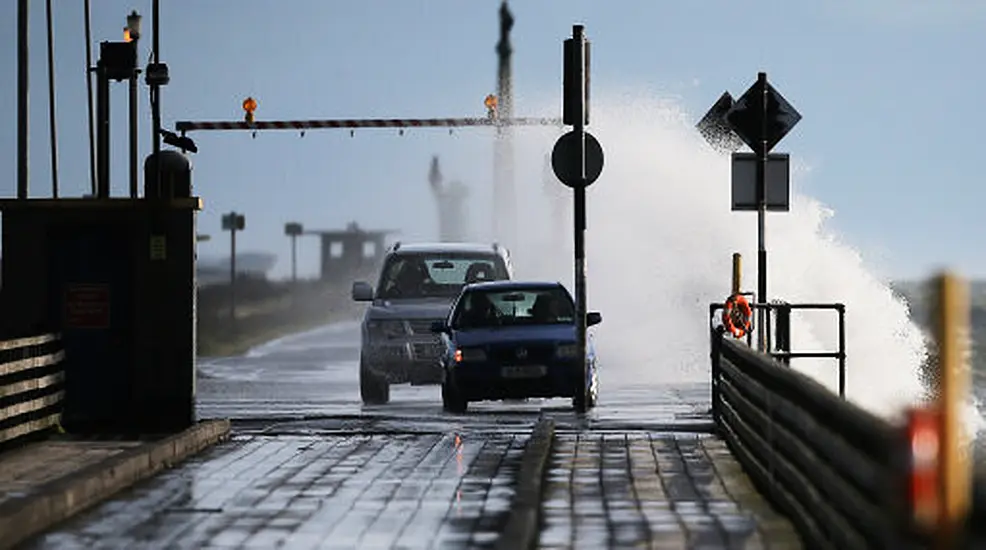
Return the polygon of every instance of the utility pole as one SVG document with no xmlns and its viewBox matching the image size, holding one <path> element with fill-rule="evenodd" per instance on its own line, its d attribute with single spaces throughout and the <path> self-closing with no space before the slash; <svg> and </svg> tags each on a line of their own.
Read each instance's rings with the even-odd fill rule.
<svg viewBox="0 0 986 550">
<path fill-rule="evenodd" d="M 29 0 L 18 0 L 17 10 L 18 22 L 17 67 L 18 76 L 17 80 L 18 90 L 17 100 L 18 114 L 18 123 L 17 146 L 18 150 L 17 173 L 17 199 L 28 199 L 29 181 L 29 4 Z"/>
<path fill-rule="evenodd" d="M 46 0 L 46 7 L 47 60 L 48 68 L 49 121 L 50 139 L 50 154 L 52 185 L 52 197 L 57 199 L 59 190 L 58 177 L 58 158 L 57 135 L 54 59 L 52 0 Z"/>
<path fill-rule="evenodd" d="M 138 128 L 138 78 L 141 70 L 136 67 L 136 55 L 135 62 L 128 81 L 129 87 L 129 150 L 130 172 L 130 198 L 137 198 L 138 194 L 138 140 L 137 136 Z M 134 10 L 127 18 L 126 42 L 132 42 L 135 53 L 140 36 L 140 26 L 141 16 Z"/>
<path fill-rule="evenodd" d="M 235 311 L 236 305 L 236 278 L 237 273 L 236 268 L 236 232 L 241 231 L 245 229 L 245 216 L 233 211 L 222 216 L 222 229 L 230 232 L 230 294 L 230 320 L 234 325 L 236 321 Z"/>
<path fill-rule="evenodd" d="M 494 198 L 493 219 L 494 238 L 503 240 L 511 246 L 514 242 L 514 209 L 515 205 L 512 130 L 511 124 L 501 122 L 513 119 L 512 74 L 511 58 L 512 52 L 510 34 L 514 21 L 506 0 L 503 0 L 499 11 L 500 29 L 500 37 L 496 47 L 498 58 L 498 76 L 497 89 L 498 105 L 496 137 L 494 148 Z"/>
</svg>

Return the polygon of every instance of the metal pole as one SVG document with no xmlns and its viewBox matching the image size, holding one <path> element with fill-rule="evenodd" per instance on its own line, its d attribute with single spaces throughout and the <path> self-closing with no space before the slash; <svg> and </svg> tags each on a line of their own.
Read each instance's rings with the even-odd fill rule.
<svg viewBox="0 0 986 550">
<path fill-rule="evenodd" d="M 161 139 L 160 132 L 161 126 L 160 85 L 155 84 L 151 86 L 152 132 L 153 155 L 155 159 L 154 167 L 155 165 L 154 173 L 155 183 L 154 188 L 160 190 L 161 185 L 160 176 L 160 159 Z M 160 23 L 159 0 L 153 0 L 152 9 L 152 57 L 155 64 L 160 63 Z"/>
<path fill-rule="evenodd" d="M 513 243 L 514 217 L 513 156 L 512 129 L 509 123 L 497 124 L 494 160 L 494 229 L 495 237 L 509 243 Z M 497 116 L 498 121 L 513 119 L 512 76 L 512 67 L 511 63 L 512 51 L 510 35 L 514 20 L 506 1 L 504 0 L 499 10 L 500 36 L 496 49 L 498 56 L 498 70 L 497 95 L 498 99 Z"/>
<path fill-rule="evenodd" d="M 292 257 L 292 282 L 295 283 L 297 282 L 297 275 L 296 252 L 297 254 L 296 245 L 296 235 L 291 235 Z"/>
<path fill-rule="evenodd" d="M 578 359 L 582 369 L 581 403 L 578 407 L 580 411 L 585 410 L 587 397 L 586 383 L 588 379 L 586 355 L 587 338 L 586 334 L 587 300 L 585 265 L 584 235 L 586 227 L 585 128 L 585 98 L 584 49 L 585 39 L 583 25 L 573 25 L 573 37 L 575 44 L 575 59 L 574 65 L 577 76 L 576 81 L 584 88 L 579 97 L 578 115 L 574 123 L 574 130 L 579 137 L 576 160 L 579 177 L 574 189 L 574 249 L 576 304 L 577 338 Z"/>
<path fill-rule="evenodd" d="M 94 130 L 93 96 L 92 85 L 92 69 L 93 65 L 92 60 L 91 35 L 91 17 L 90 0 L 85 0 L 84 5 L 85 12 L 84 16 L 85 30 L 87 97 L 88 130 L 89 134 L 90 178 L 90 194 L 95 196 L 97 192 L 97 175 Z"/>
<path fill-rule="evenodd" d="M 137 135 L 138 129 L 138 78 L 139 70 L 135 69 L 132 73 L 129 82 L 129 134 L 130 178 L 130 194 L 131 198 L 137 198 L 138 194 L 138 139 Z M 136 50 L 136 40 L 134 46 Z"/>
<path fill-rule="evenodd" d="M 767 256 L 765 240 L 766 195 L 765 184 L 767 158 L 766 139 L 759 144 L 756 153 L 756 198 L 758 206 L 758 290 L 757 303 L 768 304 L 767 291 Z M 761 135 L 766 136 L 766 117 L 768 92 L 766 72 L 759 72 L 758 77 L 758 89 L 762 91 L 761 104 Z M 758 349 L 765 352 L 768 348 L 767 339 L 768 328 L 765 308 L 757 308 Z"/>
<path fill-rule="evenodd" d="M 17 199 L 28 199 L 29 181 L 29 0 L 18 0 L 17 12 L 18 20 L 18 34 L 17 57 L 18 87 L 17 103 L 18 109 L 18 130 L 17 145 L 18 151 L 17 174 Z"/>
<path fill-rule="evenodd" d="M 235 288 L 236 284 L 236 223 L 237 215 L 235 211 L 230 213 L 231 224 L 230 229 L 231 238 L 230 275 L 230 319 L 231 323 L 235 323 L 236 319 L 235 315 L 236 297 Z"/>
<path fill-rule="evenodd" d="M 59 190 L 58 177 L 58 160 L 56 111 L 54 62 L 53 47 L 52 0 L 46 0 L 46 7 L 48 82 L 49 108 L 50 151 L 52 186 L 52 197 L 57 199 Z"/>
<path fill-rule="evenodd" d="M 109 149 L 110 135 L 110 82 L 101 58 L 97 63 L 97 123 L 96 127 L 97 139 L 97 198 L 108 198 L 110 194 L 110 153 Z"/>
<path fill-rule="evenodd" d="M 732 256 L 732 295 L 739 295 L 742 291 L 742 258 L 740 253 L 734 253 Z"/>
</svg>

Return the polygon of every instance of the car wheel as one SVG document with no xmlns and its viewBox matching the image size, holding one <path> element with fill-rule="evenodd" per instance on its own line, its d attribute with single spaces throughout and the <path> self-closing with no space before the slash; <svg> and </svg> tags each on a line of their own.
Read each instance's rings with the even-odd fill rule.
<svg viewBox="0 0 986 550">
<path fill-rule="evenodd" d="M 451 374 L 447 374 L 442 385 L 442 397 L 444 410 L 448 412 L 458 413 L 462 413 L 466 412 L 468 404 L 467 400 L 463 399 L 459 391 Z"/>
<path fill-rule="evenodd" d="M 385 404 L 389 402 L 389 392 L 390 386 L 386 381 L 377 377 L 366 367 L 365 363 L 361 358 L 360 365 L 359 379 L 361 398 L 365 404 Z"/>
</svg>

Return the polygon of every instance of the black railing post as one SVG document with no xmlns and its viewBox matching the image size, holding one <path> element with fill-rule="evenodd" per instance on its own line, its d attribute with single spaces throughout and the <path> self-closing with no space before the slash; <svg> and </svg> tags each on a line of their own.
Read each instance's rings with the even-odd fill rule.
<svg viewBox="0 0 986 550">
<path fill-rule="evenodd" d="M 790 305 L 784 302 L 780 302 L 776 305 L 775 336 L 775 350 L 782 352 L 792 352 L 791 341 L 791 330 L 790 323 L 791 309 Z M 786 365 L 790 365 L 790 358 L 786 356 L 781 356 L 779 360 Z"/>
<path fill-rule="evenodd" d="M 721 353 L 721 343 L 724 336 L 725 328 L 721 325 L 714 328 L 710 328 L 711 370 L 711 411 L 714 428 L 716 433 L 720 434 L 720 408 L 719 385 L 721 373 L 720 369 Z"/>
<path fill-rule="evenodd" d="M 846 370 L 846 348 L 845 321 L 845 308 L 844 304 L 836 304 L 839 317 L 839 354 L 838 358 L 839 364 L 839 396 L 845 398 Z"/>
</svg>

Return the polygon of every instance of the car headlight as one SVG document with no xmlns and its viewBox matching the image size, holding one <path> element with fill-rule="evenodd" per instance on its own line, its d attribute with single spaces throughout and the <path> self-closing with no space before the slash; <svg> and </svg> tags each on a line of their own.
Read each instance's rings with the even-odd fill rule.
<svg viewBox="0 0 986 550">
<path fill-rule="evenodd" d="M 455 350 L 454 358 L 456 363 L 469 362 L 478 362 L 485 361 L 487 357 L 484 350 L 476 348 L 461 348 Z"/>
<path fill-rule="evenodd" d="M 561 359 L 573 359 L 577 358 L 578 354 L 578 348 L 576 344 L 565 344 L 557 346 L 556 351 L 556 356 Z"/>
<path fill-rule="evenodd" d="M 372 337 L 380 338 L 397 338 L 406 335 L 406 331 L 403 321 L 397 320 L 375 320 L 368 322 L 367 326 Z"/>
</svg>

